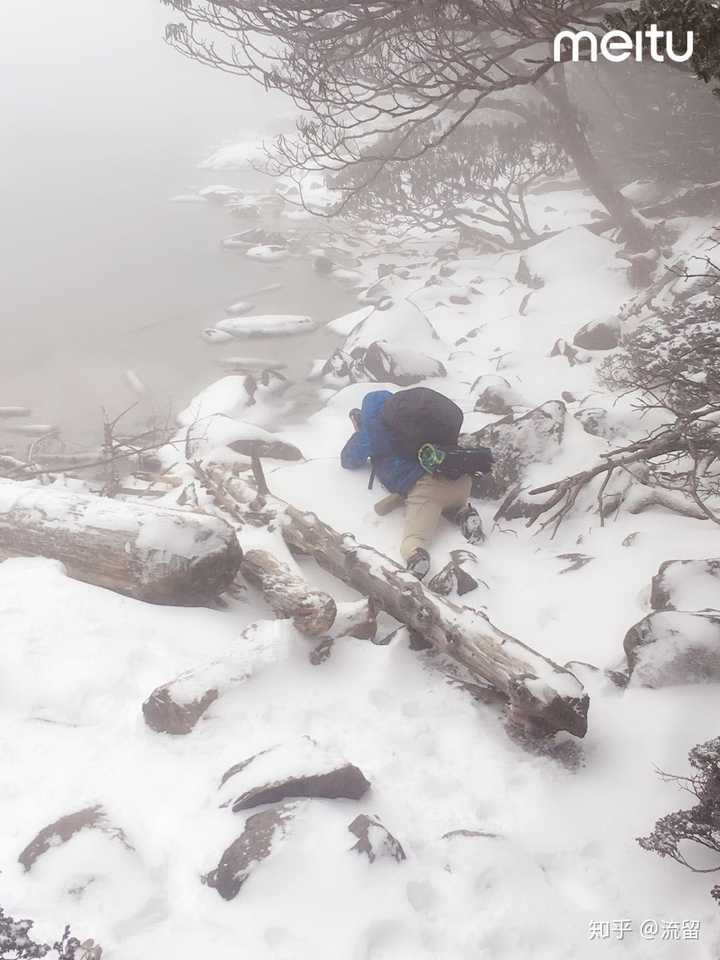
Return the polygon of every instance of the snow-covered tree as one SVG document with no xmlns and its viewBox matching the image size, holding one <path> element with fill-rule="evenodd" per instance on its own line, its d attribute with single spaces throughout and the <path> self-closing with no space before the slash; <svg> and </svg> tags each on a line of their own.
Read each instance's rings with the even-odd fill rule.
<svg viewBox="0 0 720 960">
<path fill-rule="evenodd" d="M 547 110 L 535 118 L 518 124 L 486 125 L 465 124 L 452 132 L 434 151 L 418 154 L 406 164 L 389 166 L 377 161 L 346 168 L 330 181 L 341 192 L 349 190 L 352 198 L 348 210 L 365 219 L 395 227 L 418 226 L 429 231 L 460 228 L 494 246 L 518 246 L 538 236 L 531 222 L 525 201 L 527 192 L 539 179 L 559 176 L 568 166 L 567 156 L 552 136 L 552 115 Z M 413 138 L 415 149 L 435 136 L 437 123 L 415 131 Z M 369 182 L 366 190 L 356 192 L 352 188 L 366 178 Z M 393 151 L 393 144 L 388 142 L 388 151 Z"/>
</svg>

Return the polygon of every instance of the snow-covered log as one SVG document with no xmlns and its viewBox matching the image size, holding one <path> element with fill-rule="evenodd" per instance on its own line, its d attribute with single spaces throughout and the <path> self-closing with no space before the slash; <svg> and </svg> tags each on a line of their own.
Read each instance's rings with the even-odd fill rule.
<svg viewBox="0 0 720 960">
<path fill-rule="evenodd" d="M 362 639 L 373 639 L 377 629 L 375 604 L 367 598 L 339 603 L 325 592 L 311 589 L 306 582 L 287 565 L 265 550 L 253 549 L 244 555 L 241 571 L 246 579 L 260 590 L 270 607 L 280 619 L 291 618 L 297 630 L 310 636 L 325 636 L 329 634 L 334 638 L 350 636 Z"/>
<path fill-rule="evenodd" d="M 271 608 L 280 619 L 291 618 L 295 626 L 300 632 L 313 636 L 325 636 L 334 624 L 337 614 L 336 602 L 326 593 L 310 589 L 307 583 L 288 566 L 268 552 L 260 549 L 254 549 L 247 552 L 243 559 L 241 570 L 245 579 L 260 590 Z"/>
<path fill-rule="evenodd" d="M 146 725 L 156 732 L 177 735 L 187 735 L 191 732 L 213 704 L 231 690 L 245 683 L 265 669 L 288 658 L 294 643 L 293 632 L 287 630 L 287 622 L 264 620 L 249 626 L 241 634 L 231 653 L 219 659 L 204 663 L 155 688 L 143 704 L 142 710 Z M 319 654 L 315 648 L 313 662 L 321 662 L 329 656 L 334 638 L 349 636 L 364 639 L 373 639 L 377 630 L 375 605 L 364 598 L 337 604 L 337 614 L 329 637 L 324 637 L 325 655 Z"/>
<path fill-rule="evenodd" d="M 202 605 L 212 601 L 233 582 L 243 556 L 234 531 L 224 520 L 211 516 L 133 502 L 125 502 L 0 479 L 0 560 L 21 556 L 41 556 L 62 561 L 68 575 L 78 580 L 114 590 L 144 601 L 180 605 Z"/>
<path fill-rule="evenodd" d="M 458 661 L 474 675 L 491 684 L 508 698 L 513 718 L 545 732 L 564 730 L 581 737 L 586 734 L 589 699 L 581 684 L 573 674 L 497 628 L 479 611 L 457 605 L 431 592 L 393 561 L 372 548 L 359 545 L 351 536 L 341 534 L 311 514 L 286 506 L 281 530 L 289 546 L 313 556 L 320 566 L 373 601 L 392 616 L 427 639 L 437 649 Z"/>
</svg>

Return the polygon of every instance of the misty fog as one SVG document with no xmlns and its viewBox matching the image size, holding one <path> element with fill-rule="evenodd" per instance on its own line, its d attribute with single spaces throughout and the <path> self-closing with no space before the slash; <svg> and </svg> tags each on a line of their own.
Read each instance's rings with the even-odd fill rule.
<svg viewBox="0 0 720 960">
<path fill-rule="evenodd" d="M 218 145 L 269 132 L 288 107 L 251 83 L 207 69 L 180 57 L 165 45 L 162 32 L 171 12 L 152 0 L 72 0 L 59 6 L 42 0 L 3 0 L 0 10 L 3 56 L 0 65 L 0 98 L 3 132 L 0 166 L 3 348 L 0 352 L 3 403 L 30 405 L 37 420 L 60 426 L 67 437 L 99 435 L 102 404 L 115 414 L 136 399 L 122 377 L 131 368 L 149 390 L 155 409 L 177 408 L 217 374 L 217 352 L 200 340 L 200 330 L 223 317 L 223 306 L 268 283 L 284 283 L 283 289 L 263 302 L 263 309 L 311 313 L 327 320 L 348 302 L 341 290 L 319 286 L 308 263 L 259 264 L 220 249 L 222 237 L 243 227 L 216 205 L 171 204 L 171 197 L 218 181 L 257 188 L 264 178 L 252 171 L 211 171 L 197 167 Z M 314 354 L 312 342 L 299 346 L 290 347 L 295 363 Z"/>
</svg>

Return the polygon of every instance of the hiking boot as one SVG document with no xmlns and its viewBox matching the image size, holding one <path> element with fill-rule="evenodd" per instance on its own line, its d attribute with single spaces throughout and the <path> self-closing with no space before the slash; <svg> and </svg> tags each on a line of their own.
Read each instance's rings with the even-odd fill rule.
<svg viewBox="0 0 720 960">
<path fill-rule="evenodd" d="M 456 515 L 455 521 L 459 526 L 464 537 L 470 544 L 479 544 L 485 541 L 485 536 L 482 527 L 481 517 L 477 511 L 469 502 L 465 507 L 461 508 Z"/>
<path fill-rule="evenodd" d="M 418 547 L 411 554 L 406 563 L 406 569 L 420 580 L 426 576 L 430 568 L 430 555 L 425 549 Z"/>
</svg>

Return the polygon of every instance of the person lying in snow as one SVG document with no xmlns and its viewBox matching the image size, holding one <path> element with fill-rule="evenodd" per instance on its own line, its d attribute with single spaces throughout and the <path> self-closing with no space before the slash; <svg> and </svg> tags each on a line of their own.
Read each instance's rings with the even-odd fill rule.
<svg viewBox="0 0 720 960">
<path fill-rule="evenodd" d="M 442 394 L 428 388 L 416 387 L 394 393 L 386 390 L 372 391 L 365 396 L 361 409 L 352 410 L 350 415 L 355 431 L 341 451 L 341 465 L 347 469 L 357 469 L 371 463 L 370 489 L 376 476 L 387 490 L 404 498 L 406 507 L 404 532 L 400 550 L 408 569 L 421 580 L 428 572 L 430 567 L 429 547 L 442 513 L 456 522 L 469 542 L 478 543 L 484 539 L 480 515 L 468 501 L 471 491 L 473 473 L 488 472 L 492 466 L 492 454 L 488 448 L 462 449 L 457 446 L 463 415 L 459 407 Z"/>
</svg>

